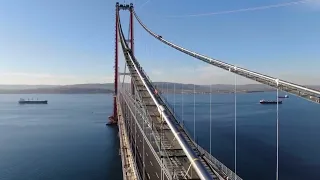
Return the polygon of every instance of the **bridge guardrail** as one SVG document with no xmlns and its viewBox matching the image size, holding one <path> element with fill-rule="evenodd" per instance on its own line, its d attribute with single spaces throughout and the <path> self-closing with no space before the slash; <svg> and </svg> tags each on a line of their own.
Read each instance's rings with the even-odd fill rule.
<svg viewBox="0 0 320 180">
<path fill-rule="evenodd" d="M 150 147 L 152 149 L 151 151 L 156 154 L 154 154 L 155 157 L 158 161 L 159 165 L 160 164 L 159 162 L 160 162 L 159 158 L 157 156 L 156 152 L 154 151 L 154 147 L 153 147 L 151 142 L 150 144 L 150 140 L 143 130 L 144 129 L 140 127 L 143 126 L 142 122 L 137 119 L 142 119 L 142 121 L 146 121 L 145 120 L 143 116 L 142 112 L 137 112 L 139 113 L 135 114 L 136 115 L 139 117 L 135 117 L 136 121 L 135 123 L 137 123 L 140 129 L 141 132 L 142 130 L 145 137 L 146 137 L 149 143 L 147 143 Z M 139 110 L 140 108 L 134 106 L 138 106 L 135 104 L 134 104 L 133 100 L 128 96 L 124 97 L 126 96 L 123 96 L 127 94 L 120 92 L 120 97 L 121 95 L 124 100 L 124 103 L 129 107 L 134 107 L 136 108 L 134 109 Z M 171 176 L 169 176 L 167 174 L 169 173 L 165 170 L 167 169 L 164 169 L 165 173 L 168 178 L 169 180 Z M 130 109 L 132 108 L 128 108 Z"/>
<path fill-rule="evenodd" d="M 214 164 L 211 164 L 217 167 L 215 168 L 217 168 L 223 172 L 229 179 L 231 178 L 233 180 L 242 180 L 242 179 L 226 166 L 214 157 L 208 152 L 200 146 L 198 145 L 197 147 L 200 152 L 205 155 L 205 157 L 209 159 L 211 161 L 208 161 Z M 197 145 L 195 142 L 194 143 Z"/>
<path fill-rule="evenodd" d="M 138 94 L 137 92 L 140 103 L 139 104 L 144 107 L 142 109 L 141 111 L 141 107 L 139 107 L 133 102 L 134 106 L 136 106 L 138 110 L 139 110 L 141 115 L 143 114 L 144 116 L 142 117 L 144 121 L 148 123 L 149 127 L 153 126 L 152 125 L 152 119 L 145 105 L 146 104 L 141 103 L 142 101 L 142 97 L 141 99 L 139 92 Z M 164 147 L 164 144 L 160 141 L 161 146 L 159 146 L 158 138 L 162 138 L 161 137 L 156 129 L 153 129 L 152 133 L 153 137 L 155 140 L 157 145 L 158 151 L 159 152 L 161 153 L 161 148 L 159 147 Z M 167 152 L 165 151 L 163 151 L 164 155 L 168 160 L 169 158 L 169 156 Z M 128 93 L 124 93 L 129 99 L 133 101 L 133 98 L 128 96 L 130 93 L 126 92 Z M 172 177 L 172 175 L 171 176 L 170 171 L 166 172 L 168 173 L 167 176 Z M 172 162 L 170 161 L 169 160 L 169 165 L 174 166 Z M 172 174 L 177 174 L 175 173 L 174 172 L 174 168 L 172 171 L 173 172 Z M 148 136 L 146 137 L 151 141 Z M 166 167 L 166 169 L 169 169 L 169 167 Z M 165 164 L 165 166 L 169 166 L 167 165 Z"/>
<path fill-rule="evenodd" d="M 141 109 L 138 105 L 133 102 L 131 101 L 133 101 L 132 97 L 129 97 L 128 94 L 130 93 L 126 92 L 128 93 L 121 93 L 123 97 L 124 94 L 128 99 L 127 99 L 131 105 L 132 107 L 136 106 L 136 108 L 139 112 L 139 114 L 142 120 L 146 122 L 150 125 L 150 122 L 146 116 L 143 116 L 143 114 L 140 109 Z M 169 169 L 166 164 L 163 164 L 165 173 L 168 179 L 171 179 L 172 175 L 169 170 Z M 150 133 L 154 136 L 153 137 L 157 144 L 158 140 L 157 136 L 156 138 L 157 135 L 160 139 L 161 137 L 157 131 L 157 130 L 154 131 L 151 132 L 153 133 Z M 164 155 L 168 160 L 169 158 L 169 156 L 166 151 L 164 151 L 165 155 Z M 149 136 L 146 136 L 149 141 L 152 141 L 150 137 L 149 139 Z M 172 162 L 170 161 L 169 161 L 171 166 L 173 166 Z M 160 148 L 158 152 L 161 152 Z M 141 125 L 141 121 L 139 124 Z M 161 162 L 160 165 L 161 167 Z M 152 148 L 154 148 L 153 146 Z"/>
<path fill-rule="evenodd" d="M 133 166 L 135 167 L 133 168 L 135 175 L 136 173 L 137 180 L 141 180 L 140 174 L 137 170 L 138 168 L 135 162 Z M 123 114 L 121 104 L 120 106 L 120 110 L 121 114 Z M 129 148 L 132 153 L 133 151 L 131 145 L 130 144 Z M 123 170 L 123 176 L 125 180 L 126 178 L 125 173 Z M 124 158 L 125 157 L 121 156 L 122 158 L 122 162 L 124 162 Z M 121 137 L 120 140 L 121 141 L 122 141 Z M 118 103 L 120 104 L 119 101 Z M 122 166 L 124 166 L 123 164 Z"/>
</svg>

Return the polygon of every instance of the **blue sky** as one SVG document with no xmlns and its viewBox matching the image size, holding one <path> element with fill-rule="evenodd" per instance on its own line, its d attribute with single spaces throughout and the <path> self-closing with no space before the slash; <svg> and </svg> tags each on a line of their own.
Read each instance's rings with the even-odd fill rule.
<svg viewBox="0 0 320 180">
<path fill-rule="evenodd" d="M 315 0 L 283 7 L 228 13 L 218 13 L 206 16 L 182 16 L 187 15 L 229 11 L 292 2 L 292 0 L 244 0 L 240 1 L 228 0 L 199 0 L 195 1 L 169 0 L 140 0 L 130 1 L 125 2 L 133 2 L 137 13 L 145 24 L 156 33 L 160 34 L 166 39 L 187 48 L 209 56 L 253 70 L 299 83 L 306 84 L 319 84 L 320 76 L 320 4 L 319 0 Z M 113 78 L 114 46 L 114 36 L 115 0 L 110 0 L 0 0 L 0 84 L 63 84 L 112 82 Z M 202 63 L 165 46 L 150 36 L 135 22 L 136 56 L 153 80 L 187 82 L 204 84 L 215 83 L 233 83 L 233 75 Z M 128 13 L 120 12 L 125 32 L 128 32 Z"/>
</svg>

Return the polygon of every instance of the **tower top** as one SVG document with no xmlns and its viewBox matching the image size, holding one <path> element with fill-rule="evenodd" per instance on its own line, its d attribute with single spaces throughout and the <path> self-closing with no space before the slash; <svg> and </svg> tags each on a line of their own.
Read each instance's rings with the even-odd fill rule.
<svg viewBox="0 0 320 180">
<path fill-rule="evenodd" d="M 127 4 L 121 4 L 118 2 L 117 1 L 116 6 L 119 10 L 131 10 L 133 7 L 133 3 Z"/>
</svg>

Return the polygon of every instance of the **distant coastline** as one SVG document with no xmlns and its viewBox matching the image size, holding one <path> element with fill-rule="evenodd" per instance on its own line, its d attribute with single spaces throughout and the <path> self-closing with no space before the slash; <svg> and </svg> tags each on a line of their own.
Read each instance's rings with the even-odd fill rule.
<svg viewBox="0 0 320 180">
<path fill-rule="evenodd" d="M 112 94 L 114 91 L 113 87 L 113 83 L 108 83 L 104 84 L 86 84 L 64 85 L 4 85 L 0 85 L 0 94 Z M 228 84 L 220 84 L 208 85 L 200 85 L 188 84 L 176 83 L 158 82 L 153 83 L 159 91 L 164 93 L 187 94 L 193 94 L 195 89 L 196 94 L 220 93 L 234 93 L 234 85 Z M 246 84 L 244 85 L 237 85 L 237 93 L 246 93 L 267 92 L 274 91 L 274 89 L 268 86 L 261 84 Z M 307 86 L 315 89 L 320 89 L 320 85 L 318 86 Z"/>
</svg>

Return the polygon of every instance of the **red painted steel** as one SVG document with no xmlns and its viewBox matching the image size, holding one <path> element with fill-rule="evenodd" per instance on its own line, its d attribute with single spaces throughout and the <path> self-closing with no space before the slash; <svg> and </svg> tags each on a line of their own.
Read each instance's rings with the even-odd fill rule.
<svg viewBox="0 0 320 180">
<path fill-rule="evenodd" d="M 118 32 L 119 10 L 118 3 L 116 6 L 115 29 L 115 63 L 114 70 L 115 68 L 114 81 L 114 88 L 113 105 L 113 115 L 109 117 L 109 123 L 107 124 L 116 124 L 117 122 L 117 102 L 118 84 Z"/>
<path fill-rule="evenodd" d="M 131 4 L 130 9 L 130 42 L 131 42 L 130 46 L 132 54 L 134 55 L 134 16 L 133 11 L 133 7 Z M 134 89 L 134 85 L 131 79 L 131 92 L 133 95 L 135 91 Z"/>
</svg>

